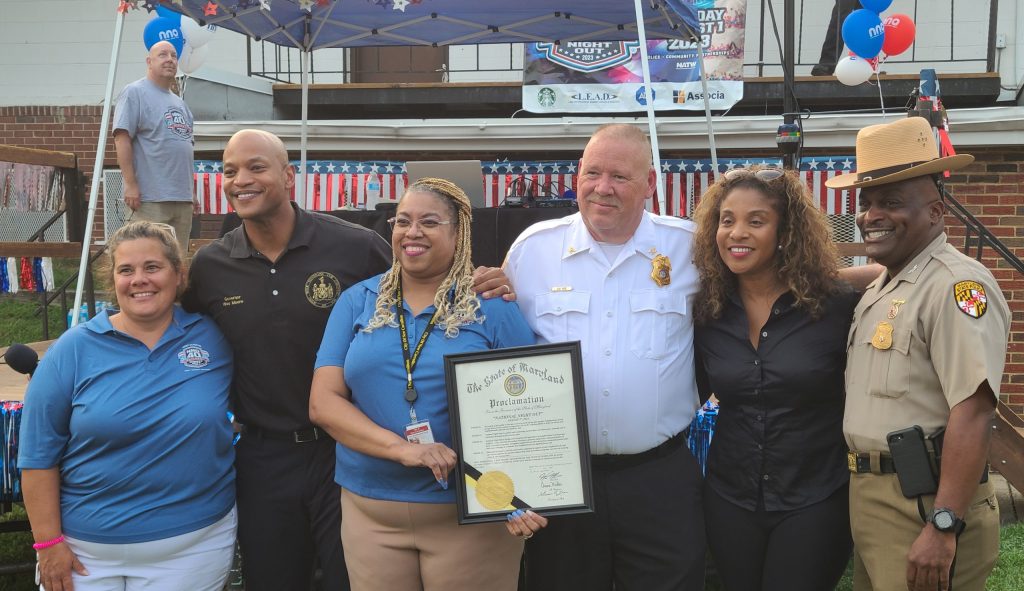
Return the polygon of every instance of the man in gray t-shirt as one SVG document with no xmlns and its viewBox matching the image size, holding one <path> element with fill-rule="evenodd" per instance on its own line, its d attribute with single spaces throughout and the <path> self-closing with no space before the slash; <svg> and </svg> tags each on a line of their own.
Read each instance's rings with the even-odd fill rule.
<svg viewBox="0 0 1024 591">
<path fill-rule="evenodd" d="M 170 90 L 177 71 L 177 54 L 173 45 L 164 40 L 153 45 L 146 60 L 147 76 L 126 86 L 118 97 L 114 119 L 114 139 L 118 162 L 123 175 L 125 204 L 132 212 L 131 219 L 167 223 L 173 227 L 183 251 L 186 255 L 193 211 L 199 209 L 194 194 L 193 157 L 193 116 L 185 103 Z"/>
</svg>

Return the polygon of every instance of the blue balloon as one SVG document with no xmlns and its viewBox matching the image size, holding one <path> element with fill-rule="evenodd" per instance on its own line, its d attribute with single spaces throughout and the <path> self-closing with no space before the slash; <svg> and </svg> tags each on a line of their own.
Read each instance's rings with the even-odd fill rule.
<svg viewBox="0 0 1024 591">
<path fill-rule="evenodd" d="M 860 9 L 851 13 L 845 20 L 842 27 L 842 36 L 847 47 L 857 55 L 866 59 L 874 58 L 881 51 L 884 39 L 884 26 L 878 14 L 868 9 Z"/>
<path fill-rule="evenodd" d="M 158 5 L 155 10 L 156 10 L 158 17 L 162 17 L 171 19 L 176 23 L 174 24 L 180 25 L 181 17 L 181 13 L 176 12 L 164 6 Z"/>
<path fill-rule="evenodd" d="M 153 45 L 161 41 L 168 41 L 174 46 L 179 56 L 182 54 L 184 43 L 184 37 L 178 24 L 169 18 L 159 17 L 150 21 L 145 27 L 143 38 L 145 46 L 147 50 L 151 49 Z"/>
<path fill-rule="evenodd" d="M 891 5 L 893 0 L 860 0 L 860 4 L 865 8 L 879 14 L 887 9 Z"/>
</svg>

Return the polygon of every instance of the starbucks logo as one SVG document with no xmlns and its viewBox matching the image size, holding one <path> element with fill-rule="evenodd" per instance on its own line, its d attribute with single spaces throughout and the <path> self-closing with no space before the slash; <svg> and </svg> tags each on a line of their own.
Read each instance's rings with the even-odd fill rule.
<svg viewBox="0 0 1024 591">
<path fill-rule="evenodd" d="M 543 87 L 538 92 L 538 101 L 541 106 L 548 107 L 554 106 L 556 99 L 556 94 L 550 87 Z"/>
</svg>

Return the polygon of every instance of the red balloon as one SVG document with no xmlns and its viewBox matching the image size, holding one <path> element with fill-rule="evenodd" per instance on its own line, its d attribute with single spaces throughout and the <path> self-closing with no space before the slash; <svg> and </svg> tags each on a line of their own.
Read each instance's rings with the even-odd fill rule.
<svg viewBox="0 0 1024 591">
<path fill-rule="evenodd" d="M 905 14 L 894 14 L 885 18 L 883 22 L 884 28 L 884 38 L 882 50 L 887 56 L 897 55 L 904 52 L 913 44 L 916 33 L 916 27 L 911 17 Z"/>
</svg>

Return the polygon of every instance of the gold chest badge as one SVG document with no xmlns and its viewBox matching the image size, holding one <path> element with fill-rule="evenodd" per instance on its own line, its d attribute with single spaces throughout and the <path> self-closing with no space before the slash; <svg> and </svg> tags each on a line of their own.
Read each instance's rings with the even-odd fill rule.
<svg viewBox="0 0 1024 591">
<path fill-rule="evenodd" d="M 885 321 L 880 321 L 877 325 L 874 335 L 872 336 L 871 343 L 874 348 L 881 350 L 889 350 L 892 346 L 893 325 Z"/>
<path fill-rule="evenodd" d="M 670 284 L 671 280 L 671 263 L 668 257 L 661 255 L 657 255 L 652 260 L 652 271 L 650 276 L 659 287 L 664 287 Z"/>
</svg>

